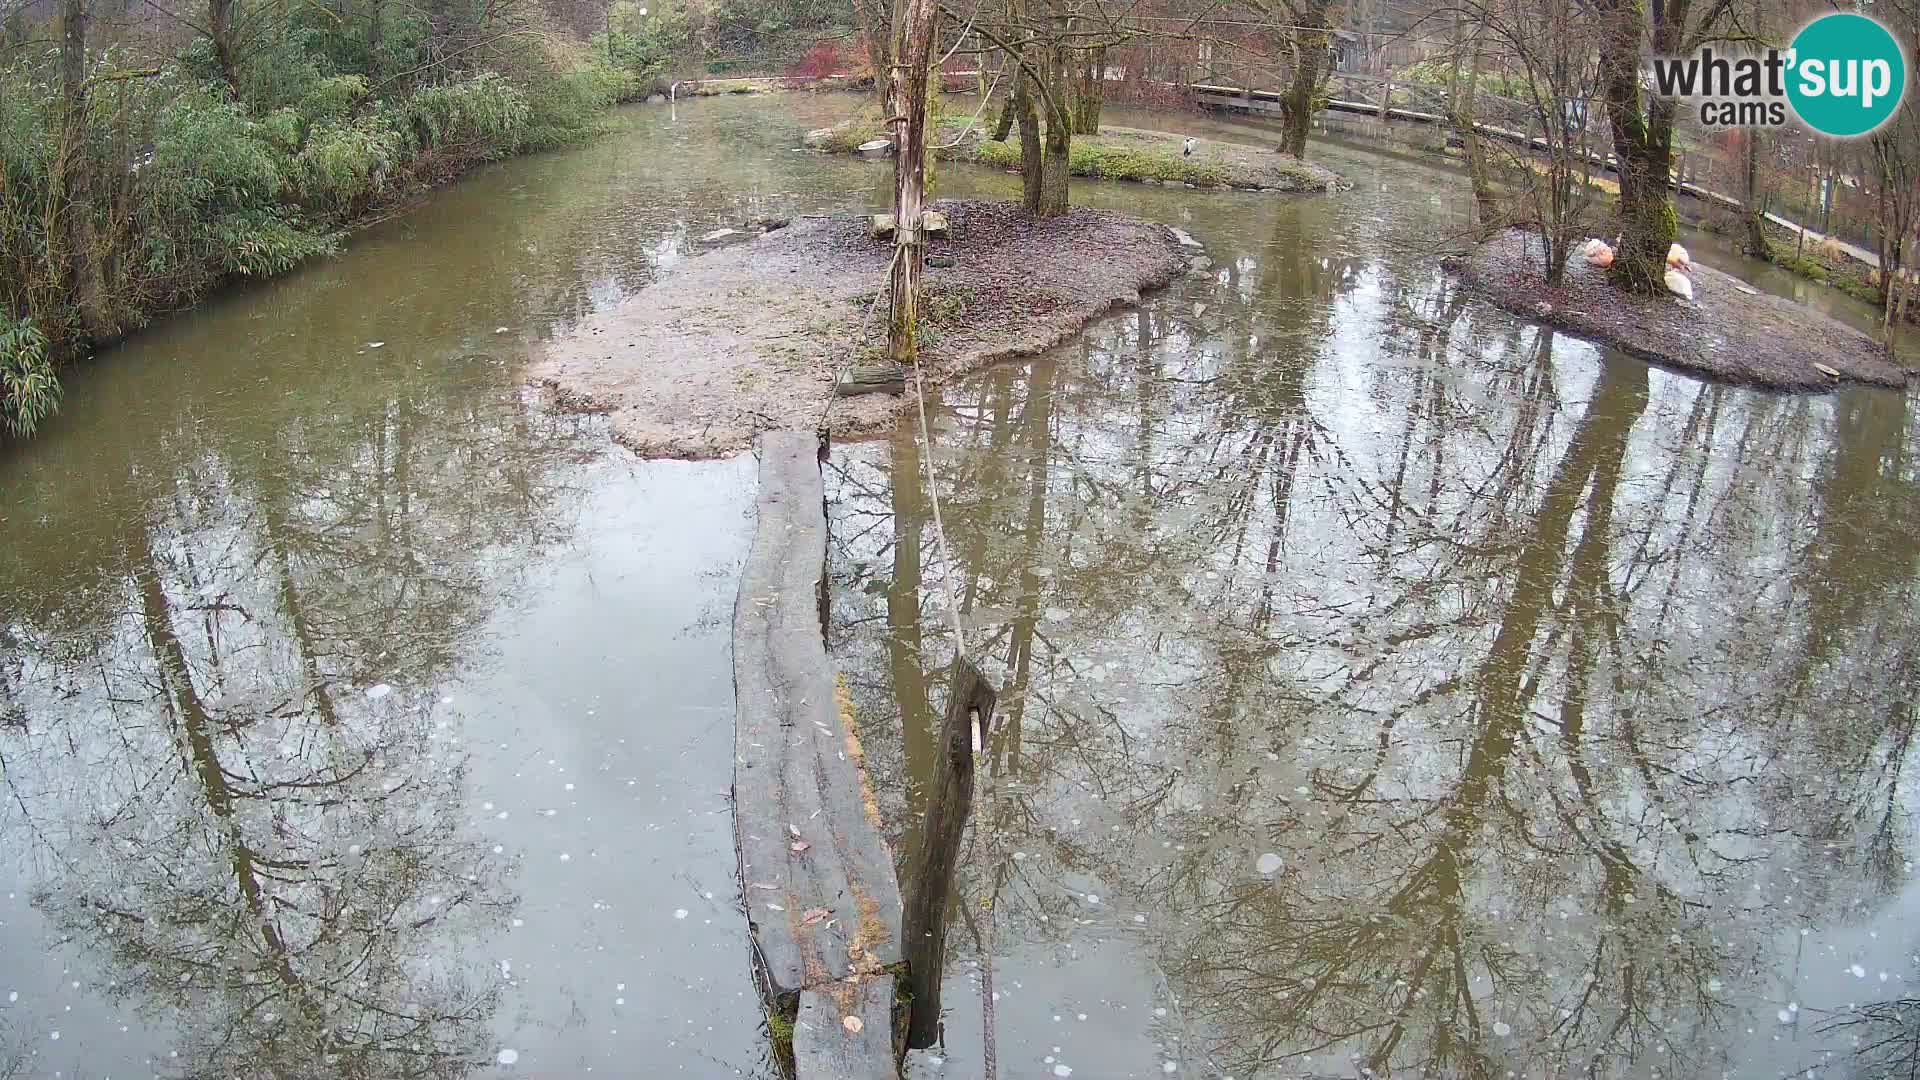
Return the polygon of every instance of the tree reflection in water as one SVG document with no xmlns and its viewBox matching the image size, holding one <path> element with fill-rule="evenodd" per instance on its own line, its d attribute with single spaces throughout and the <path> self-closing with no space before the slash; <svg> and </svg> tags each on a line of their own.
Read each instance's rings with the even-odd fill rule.
<svg viewBox="0 0 1920 1080">
<path fill-rule="evenodd" d="M 1913 422 L 1897 394 L 1790 400 L 1685 381 L 1474 309 L 1437 277 L 1304 254 L 1326 246 L 1276 244 L 1097 332 L 1075 356 L 991 371 L 944 393 L 934 460 L 975 634 L 1005 692 L 962 894 L 990 899 L 1004 960 L 1037 943 L 1132 941 L 1141 994 L 1164 982 L 1172 1015 L 1147 1033 L 1168 1063 L 1204 1055 L 1211 1075 L 1778 1076 L 1824 1050 L 1740 1033 L 1786 1004 L 1805 958 L 1797 932 L 1872 917 L 1910 881 L 1915 676 Z M 923 778 L 934 713 L 924 675 L 946 660 L 917 447 L 903 434 L 886 449 L 842 452 L 831 474 L 836 639 L 883 791 Z M 1096 884 L 1108 897 L 1091 925 L 1077 893 Z M 1890 1004 L 1857 1020 L 1898 1026 L 1905 1014 Z M 974 938 L 955 933 L 957 960 L 976 957 Z"/>
<path fill-rule="evenodd" d="M 526 559 L 564 534 L 560 472 L 572 424 L 511 400 L 478 415 L 457 399 L 401 396 L 327 425 L 289 425 L 283 459 L 265 468 L 183 426 L 154 457 L 128 464 L 124 487 L 103 493 L 102 519 L 120 522 L 118 535 L 101 543 L 80 591 L 52 595 L 15 580 L 8 592 L 45 600 L 11 627 L 3 705 L 16 720 L 0 737 L 6 803 L 0 827 L 28 863 L 33 903 L 109 972 L 109 997 L 164 1033 L 174 1056 L 155 1066 L 179 1076 L 436 1078 L 464 1076 L 494 1059 L 489 1023 L 500 1003 L 500 973 L 464 945 L 502 925 L 515 905 L 508 859 L 482 837 L 465 811 L 465 753 L 443 719 L 435 685 L 451 677 L 466 642 L 512 591 Z M 466 460 L 510 448 L 501 466 L 477 471 Z M 18 1047 L 45 1033 L 6 1032 Z M 23 1048 L 16 1068 L 35 1073 Z"/>
</svg>

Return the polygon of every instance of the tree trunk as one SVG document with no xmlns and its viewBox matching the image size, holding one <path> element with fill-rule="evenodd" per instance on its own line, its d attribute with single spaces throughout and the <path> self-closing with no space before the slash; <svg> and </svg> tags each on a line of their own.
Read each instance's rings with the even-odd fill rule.
<svg viewBox="0 0 1920 1080">
<path fill-rule="evenodd" d="M 1455 102 L 1452 125 L 1461 141 L 1469 173 L 1480 234 L 1483 238 L 1491 235 L 1504 224 L 1499 211 L 1486 150 L 1479 137 L 1476 114 L 1478 82 L 1484 55 L 1482 30 L 1476 29 L 1473 37 L 1471 59 L 1467 76 L 1454 97 Z"/>
<path fill-rule="evenodd" d="M 215 58 L 223 79 L 237 100 L 240 95 L 240 86 L 238 78 L 234 26 L 234 0 L 208 0 L 208 26 Z"/>
<path fill-rule="evenodd" d="M 1019 72 L 1010 106 L 1014 113 L 1020 134 L 1023 187 L 1023 208 L 1029 215 L 1037 215 L 1040 207 L 1044 151 L 1040 131 L 1040 123 L 1033 91 L 1035 82 L 1023 67 Z"/>
<path fill-rule="evenodd" d="M 1086 51 L 1076 74 L 1073 99 L 1073 134 L 1098 135 L 1103 104 L 1107 64 L 1107 47 L 1102 45 Z"/>
<path fill-rule="evenodd" d="M 1599 89 L 1606 106 L 1618 164 L 1620 242 L 1613 266 L 1615 281 L 1634 292 L 1654 292 L 1663 288 L 1666 256 L 1678 229 L 1670 187 L 1673 102 L 1656 97 L 1643 106 L 1640 67 L 1642 37 L 1646 29 L 1646 16 L 1638 0 L 1601 0 L 1596 9 L 1600 12 Z"/>
<path fill-rule="evenodd" d="M 994 93 L 999 95 L 999 105 L 991 136 L 994 141 L 1005 142 L 1009 137 L 1016 119 L 1015 99 L 1022 80 L 1021 71 L 1016 59 L 1012 55 L 1002 52 L 999 73 L 994 83 Z"/>
<path fill-rule="evenodd" d="M 87 41 L 89 18 L 87 0 L 61 0 L 62 37 L 60 54 L 63 114 L 59 173 L 66 198 L 64 228 L 60 230 L 66 247 L 65 270 L 86 335 L 96 341 L 109 337 L 113 328 L 108 309 L 94 185 L 94 165 L 89 136 L 87 70 Z"/>
<path fill-rule="evenodd" d="M 1325 64 L 1329 38 L 1327 19 L 1332 0 L 1308 0 L 1299 9 L 1299 25 L 1293 28 L 1291 36 L 1294 63 L 1291 87 L 1281 100 L 1283 129 L 1282 152 L 1304 159 L 1316 97 Z"/>
<path fill-rule="evenodd" d="M 1053 92 L 1046 98 L 1045 150 L 1042 162 L 1038 199 L 1034 209 L 1034 217 L 1043 218 L 1065 214 L 1069 208 L 1069 171 L 1073 119 L 1067 90 L 1070 78 L 1069 51 L 1065 43 L 1071 26 L 1071 17 L 1056 13 L 1053 18 L 1054 38 L 1045 45 L 1047 85 Z"/>
<path fill-rule="evenodd" d="M 976 739 L 984 749 L 997 697 L 993 688 L 967 659 L 956 656 L 950 670 L 948 697 L 929 790 L 926 813 L 922 819 L 913 877 L 909 884 L 902 919 L 902 941 L 912 995 L 907 1047 L 922 1050 L 935 1044 L 940 1030 L 940 1004 L 947 908 L 973 795 L 975 764 L 972 744 Z"/>
<path fill-rule="evenodd" d="M 894 217 L 896 251 L 891 270 L 888 345 L 890 359 L 906 365 L 917 358 L 917 306 L 920 274 L 926 246 L 921 220 L 924 191 L 929 82 L 936 0 L 911 0 L 900 28 L 902 48 L 896 55 L 891 71 L 892 99 L 899 110 L 894 125 L 896 140 Z"/>
<path fill-rule="evenodd" d="M 1764 214 L 1765 209 L 1759 183 L 1758 154 L 1760 135 L 1758 129 L 1750 129 L 1743 133 L 1745 144 L 1744 167 L 1744 196 L 1745 240 L 1743 254 L 1770 261 L 1772 257 L 1770 245 L 1766 235 Z"/>
<path fill-rule="evenodd" d="M 368 75 L 370 83 L 376 84 L 380 81 L 382 70 L 382 53 L 384 46 L 384 0 L 368 0 Z"/>
</svg>

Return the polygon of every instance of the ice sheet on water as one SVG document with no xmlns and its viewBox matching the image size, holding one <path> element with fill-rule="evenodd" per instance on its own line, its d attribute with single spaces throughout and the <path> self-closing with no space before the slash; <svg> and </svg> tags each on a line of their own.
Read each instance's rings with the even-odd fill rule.
<svg viewBox="0 0 1920 1080">
<path fill-rule="evenodd" d="M 1279 854 L 1271 852 L 1260 855 L 1256 861 L 1256 870 L 1263 875 L 1272 875 L 1280 869 L 1283 861 Z"/>
<path fill-rule="evenodd" d="M 498 1053 L 497 1058 L 497 1062 L 504 1066 L 510 1066 L 517 1063 L 519 1055 L 517 1050 L 510 1048 L 503 1048 Z"/>
</svg>

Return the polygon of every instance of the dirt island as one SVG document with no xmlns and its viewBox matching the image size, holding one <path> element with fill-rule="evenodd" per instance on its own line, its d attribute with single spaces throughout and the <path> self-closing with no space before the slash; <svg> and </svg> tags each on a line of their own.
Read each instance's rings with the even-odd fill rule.
<svg viewBox="0 0 1920 1080">
<path fill-rule="evenodd" d="M 1615 287 L 1601 268 L 1589 264 L 1577 251 L 1570 257 L 1562 283 L 1552 288 L 1545 285 L 1541 239 L 1524 229 L 1509 229 L 1445 264 L 1477 295 L 1510 311 L 1615 348 L 1653 364 L 1735 383 L 1788 391 L 1825 391 L 1845 380 L 1896 388 L 1906 386 L 1910 372 L 1887 357 L 1885 347 L 1873 338 L 1801 303 L 1752 289 L 1730 275 L 1695 262 L 1689 276 L 1695 295 L 1691 302 L 1669 294 L 1635 295 Z"/>
<path fill-rule="evenodd" d="M 646 457 L 709 458 L 744 449 L 761 430 L 798 429 L 843 436 L 884 432 L 915 397 L 878 394 L 836 398 L 834 380 L 848 363 L 872 361 L 884 352 L 885 276 L 894 246 L 874 239 L 864 217 L 809 217 L 683 262 L 667 277 L 538 350 L 529 373 L 567 406 L 610 413 L 615 439 Z M 1101 314 L 1175 278 L 1199 252 L 1167 227 L 1109 211 L 1082 208 L 1036 222 L 1010 202 L 936 202 L 952 223 L 951 236 L 930 241 L 923 298 L 921 369 L 928 380 L 942 381 L 998 360 L 1040 352 L 1067 339 Z"/>
</svg>

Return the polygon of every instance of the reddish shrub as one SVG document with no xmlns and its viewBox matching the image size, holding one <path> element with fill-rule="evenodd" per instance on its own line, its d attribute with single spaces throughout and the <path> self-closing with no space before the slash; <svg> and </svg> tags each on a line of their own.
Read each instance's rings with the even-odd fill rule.
<svg viewBox="0 0 1920 1080">
<path fill-rule="evenodd" d="M 848 69 L 840 45 L 831 39 L 817 42 L 785 72 L 790 78 L 815 78 L 846 73 Z"/>
</svg>

